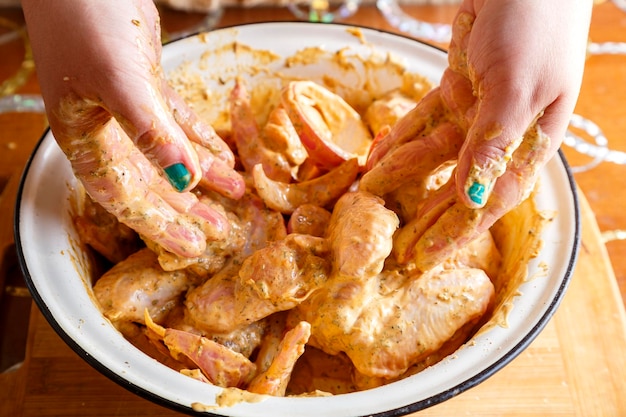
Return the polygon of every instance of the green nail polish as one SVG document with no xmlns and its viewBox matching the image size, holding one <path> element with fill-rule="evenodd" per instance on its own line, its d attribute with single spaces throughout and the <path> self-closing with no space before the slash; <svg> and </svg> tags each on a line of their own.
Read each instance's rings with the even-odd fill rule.
<svg viewBox="0 0 626 417">
<path fill-rule="evenodd" d="M 191 175 L 187 168 L 181 163 L 177 163 L 164 169 L 164 171 L 171 185 L 175 188 L 180 192 L 184 190 L 187 187 L 191 180 Z"/>
<path fill-rule="evenodd" d="M 468 191 L 468 195 L 473 202 L 482 206 L 484 197 L 485 190 L 485 186 L 479 183 L 475 182 L 470 186 L 470 187 Z"/>
</svg>

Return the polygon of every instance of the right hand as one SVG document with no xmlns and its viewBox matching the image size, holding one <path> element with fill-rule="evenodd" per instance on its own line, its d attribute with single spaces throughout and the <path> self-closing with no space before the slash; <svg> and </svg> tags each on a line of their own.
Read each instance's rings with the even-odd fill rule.
<svg viewBox="0 0 626 417">
<path fill-rule="evenodd" d="M 592 5 L 592 0 L 464 0 L 454 21 L 447 68 L 442 77 L 440 85 L 423 98 L 413 110 L 391 128 L 389 134 L 372 149 L 368 163 L 370 170 L 361 180 L 361 187 L 381 196 L 400 186 L 403 179 L 425 176 L 446 160 L 457 160 L 456 168 L 450 181 L 420 205 L 414 218 L 398 233 L 394 248 L 401 262 L 414 261 L 418 268 L 426 270 L 450 257 L 458 249 L 488 230 L 495 222 L 528 197 L 534 188 L 541 169 L 556 153 L 565 136 L 570 117 L 574 109 L 582 80 Z"/>
</svg>

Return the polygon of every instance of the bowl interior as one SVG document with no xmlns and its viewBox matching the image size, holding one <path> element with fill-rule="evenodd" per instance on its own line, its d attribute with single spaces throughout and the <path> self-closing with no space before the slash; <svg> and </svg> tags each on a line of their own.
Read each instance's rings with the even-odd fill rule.
<svg viewBox="0 0 626 417">
<path fill-rule="evenodd" d="M 86 360 L 107 376 L 133 391 L 163 405 L 186 412 L 192 412 L 194 404 L 213 404 L 221 389 L 186 377 L 162 365 L 135 348 L 105 319 L 92 301 L 89 255 L 83 251 L 72 225 L 69 206 L 75 182 L 70 166 L 49 132 L 42 139 L 29 162 L 22 181 L 16 213 L 16 242 L 21 263 L 27 282 L 40 309 L 63 339 Z M 258 403 L 240 403 L 235 406 L 209 411 L 218 415 L 257 416 L 310 416 L 401 415 L 422 409 L 445 400 L 481 382 L 516 357 L 538 334 L 554 312 L 564 293 L 576 259 L 580 237 L 578 207 L 574 182 L 563 157 L 560 153 L 544 167 L 535 200 L 538 209 L 557 213 L 542 231 L 543 250 L 528 264 L 528 277 L 536 277 L 522 283 L 508 319 L 508 329 L 497 325 L 476 335 L 472 342 L 441 362 L 415 375 L 389 385 L 367 391 L 321 398 L 270 398 Z M 270 72 L 312 78 L 334 76 L 346 83 L 357 85 L 370 76 L 366 67 L 345 71 L 324 59 L 314 60 L 297 68 L 286 68 L 283 61 L 307 47 L 319 47 L 331 54 L 342 50 L 346 55 L 378 61 L 391 58 L 409 71 L 420 73 L 436 84 L 447 63 L 445 52 L 410 39 L 374 30 L 333 24 L 283 23 L 264 23 L 224 29 L 181 40 L 164 47 L 163 64 L 167 73 L 186 65 L 189 74 L 203 78 L 203 83 L 216 91 L 226 91 L 216 76 L 243 74 L 253 80 L 260 64 Z M 389 89 L 402 80 L 397 73 L 391 72 L 386 76 L 376 78 L 380 84 L 371 88 Z M 272 52 L 272 60 L 249 53 L 243 48 L 231 48 L 234 42 L 254 49 Z M 216 122 L 220 116 L 211 109 L 199 109 Z M 376 71 L 386 72 L 382 64 Z"/>
</svg>

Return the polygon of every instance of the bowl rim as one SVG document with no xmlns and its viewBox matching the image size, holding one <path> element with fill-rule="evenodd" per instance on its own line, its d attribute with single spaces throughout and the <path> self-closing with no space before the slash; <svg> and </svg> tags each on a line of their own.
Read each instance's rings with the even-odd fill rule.
<svg viewBox="0 0 626 417">
<path fill-rule="evenodd" d="M 398 408 L 366 415 L 370 417 L 393 417 L 402 416 L 434 406 L 456 396 L 485 381 L 513 360 L 533 342 L 547 324 L 556 311 L 562 300 L 569 285 L 578 257 L 581 241 L 581 224 L 579 198 L 573 173 L 563 151 L 559 148 L 557 155 L 568 182 L 571 193 L 574 223 L 572 245 L 564 275 L 556 291 L 544 313 L 537 322 L 520 341 L 500 358 L 484 369 L 450 388 L 429 397 Z M 21 176 L 16 199 L 13 224 L 16 250 L 19 264 L 27 286 L 35 302 L 42 314 L 53 329 L 69 347 L 91 366 L 103 375 L 129 391 L 147 400 L 175 411 L 190 415 L 214 416 L 219 417 L 224 415 L 207 412 L 198 412 L 184 405 L 161 396 L 129 381 L 99 361 L 68 334 L 59 323 L 36 287 L 27 264 L 20 230 L 22 201 L 27 179 L 34 160 L 47 138 L 51 138 L 50 127 L 46 128 L 27 161 Z M 348 27 L 381 33 L 406 39 L 443 52 L 448 52 L 440 47 L 409 36 L 367 26 L 340 22 L 326 23 L 295 21 L 266 21 L 231 25 L 216 29 L 209 32 L 226 30 L 249 26 L 284 25 L 318 25 Z M 163 46 L 174 44 L 207 32 L 200 32 L 190 34 L 165 44 Z"/>
</svg>

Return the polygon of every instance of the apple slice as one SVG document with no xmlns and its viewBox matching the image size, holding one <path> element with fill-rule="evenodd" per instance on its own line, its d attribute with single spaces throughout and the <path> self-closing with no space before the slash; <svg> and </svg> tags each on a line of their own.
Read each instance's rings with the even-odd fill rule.
<svg viewBox="0 0 626 417">
<path fill-rule="evenodd" d="M 299 136 L 311 159 L 324 168 L 331 169 L 347 160 L 356 158 L 360 167 L 365 165 L 370 146 L 372 142 L 372 136 L 368 128 L 358 113 L 341 97 L 318 84 L 311 81 L 291 81 L 282 92 L 281 100 Z"/>
</svg>

